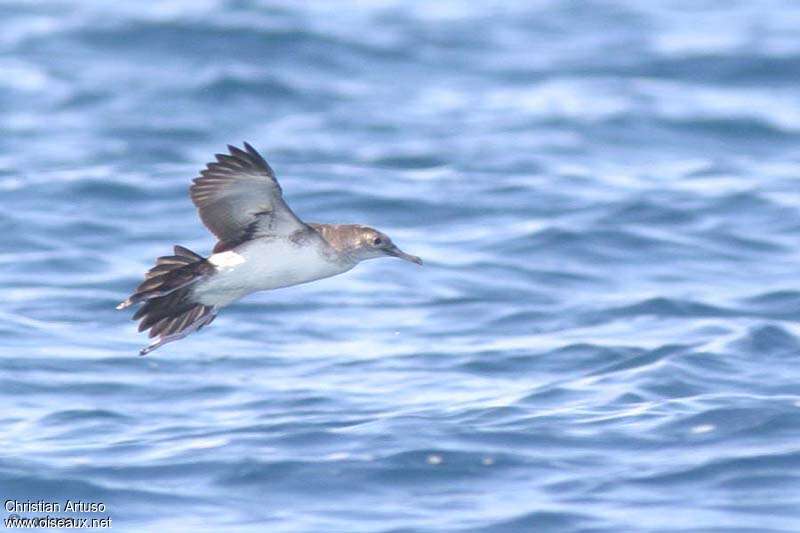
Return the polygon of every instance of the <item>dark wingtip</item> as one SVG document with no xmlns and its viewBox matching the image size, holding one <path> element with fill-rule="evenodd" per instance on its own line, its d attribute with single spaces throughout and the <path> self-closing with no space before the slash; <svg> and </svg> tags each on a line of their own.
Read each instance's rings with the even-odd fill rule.
<svg viewBox="0 0 800 533">
<path fill-rule="evenodd" d="M 274 177 L 274 171 L 266 160 L 252 145 L 245 141 L 243 141 L 243 145 L 245 149 L 250 156 L 256 163 L 263 167 L 270 176 Z"/>
<path fill-rule="evenodd" d="M 244 149 L 242 149 L 230 144 L 226 144 L 229 154 L 214 153 L 215 162 L 207 163 L 206 168 L 200 172 L 201 176 L 192 180 L 196 184 L 202 183 L 203 179 L 209 177 L 214 177 L 222 169 L 238 171 L 256 169 L 264 172 L 274 179 L 274 171 L 267 162 L 252 145 L 245 141 L 243 143 Z"/>
</svg>

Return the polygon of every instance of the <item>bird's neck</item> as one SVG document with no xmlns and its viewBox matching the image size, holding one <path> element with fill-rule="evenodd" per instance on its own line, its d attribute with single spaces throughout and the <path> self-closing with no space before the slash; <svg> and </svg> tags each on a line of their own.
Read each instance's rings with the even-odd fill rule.
<svg viewBox="0 0 800 533">
<path fill-rule="evenodd" d="M 330 224 L 308 223 L 308 225 L 320 234 L 330 246 L 340 254 L 351 256 L 359 244 L 357 238 L 360 226 L 352 224 Z"/>
</svg>

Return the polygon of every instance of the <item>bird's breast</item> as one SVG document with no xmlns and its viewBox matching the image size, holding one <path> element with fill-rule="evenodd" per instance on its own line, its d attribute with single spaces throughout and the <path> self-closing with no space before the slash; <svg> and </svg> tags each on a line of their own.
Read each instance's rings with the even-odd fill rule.
<svg viewBox="0 0 800 533">
<path fill-rule="evenodd" d="M 231 301 L 251 292 L 280 288 L 304 283 L 332 276 L 349 270 L 353 265 L 342 261 L 328 249 L 316 243 L 296 243 L 289 239 L 277 238 L 263 238 L 246 243 L 235 249 L 211 255 L 208 259 L 216 268 L 216 273 L 196 288 L 195 293 L 199 300 L 206 301 L 217 300 L 216 305 L 225 305 L 230 302 L 221 303 L 222 299 Z"/>
</svg>

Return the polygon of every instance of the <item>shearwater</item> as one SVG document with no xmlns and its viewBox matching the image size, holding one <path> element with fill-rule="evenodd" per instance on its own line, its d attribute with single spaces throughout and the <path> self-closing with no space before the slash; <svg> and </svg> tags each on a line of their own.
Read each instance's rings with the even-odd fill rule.
<svg viewBox="0 0 800 533">
<path fill-rule="evenodd" d="M 212 322 L 220 309 L 250 293 L 302 284 L 344 273 L 364 260 L 387 256 L 396 257 L 422 265 L 422 260 L 401 250 L 382 232 L 362 225 L 305 223 L 296 216 L 283 199 L 282 190 L 271 167 L 251 145 L 245 142 L 243 149 L 228 145 L 229 154 L 216 154 L 216 161 L 207 164 L 190 188 L 190 195 L 203 223 L 218 239 L 211 256 L 205 258 L 181 246 L 174 246 L 174 255 L 159 257 L 131 296 L 116 307 L 121 310 L 135 304 L 143 304 L 132 317 L 140 320 L 139 331 L 149 330 L 149 336 L 155 340 L 139 352 L 144 355 L 167 343 L 180 339 Z"/>
</svg>

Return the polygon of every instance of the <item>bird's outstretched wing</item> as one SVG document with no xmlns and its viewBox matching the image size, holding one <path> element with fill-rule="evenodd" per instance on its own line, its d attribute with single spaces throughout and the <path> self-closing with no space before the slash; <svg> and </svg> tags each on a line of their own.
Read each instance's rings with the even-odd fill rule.
<svg viewBox="0 0 800 533">
<path fill-rule="evenodd" d="M 200 218 L 207 228 L 220 239 L 219 248 L 228 248 L 250 239 L 269 235 L 286 236 L 308 228 L 292 211 L 284 201 L 281 188 L 271 167 L 253 147 L 245 142 L 243 150 L 228 144 L 230 155 L 216 154 L 216 161 L 208 164 L 193 181 L 190 191 L 191 198 L 198 210 Z"/>
</svg>

